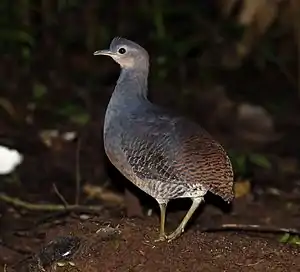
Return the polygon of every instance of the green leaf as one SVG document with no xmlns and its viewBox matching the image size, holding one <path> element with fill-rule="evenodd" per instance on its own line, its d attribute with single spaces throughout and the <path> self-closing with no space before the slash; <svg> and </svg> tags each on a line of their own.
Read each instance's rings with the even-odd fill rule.
<svg viewBox="0 0 300 272">
<path fill-rule="evenodd" d="M 300 245 L 300 237 L 297 235 L 292 235 L 288 233 L 286 233 L 278 240 L 280 241 L 278 242 L 285 243 L 296 245 Z"/>
<path fill-rule="evenodd" d="M 73 123 L 80 125 L 84 125 L 90 120 L 90 116 L 89 115 L 83 108 L 76 105 L 73 105 L 69 104 L 71 105 L 66 105 L 66 106 L 58 110 L 58 114 L 62 115 L 68 118 Z"/>
<path fill-rule="evenodd" d="M 239 153 L 238 151 L 231 149 L 232 150 L 228 150 L 228 154 L 232 163 L 232 165 L 236 173 L 240 174 L 238 175 L 242 175 L 246 174 L 247 170 L 247 154 L 245 153 Z"/>
<path fill-rule="evenodd" d="M 291 244 L 300 245 L 300 237 L 296 235 L 294 236 L 292 236 L 289 243 Z"/>
<path fill-rule="evenodd" d="M 31 51 L 28 47 L 24 46 L 24 48 L 23 46 L 21 50 L 22 52 L 22 56 L 24 60 L 30 60 L 31 55 Z"/>
<path fill-rule="evenodd" d="M 60 109 L 58 110 L 58 114 L 69 117 L 72 115 L 78 114 L 77 113 L 82 111 L 82 108 L 78 106 L 70 104 L 69 104 L 67 105 L 66 105 Z"/>
<path fill-rule="evenodd" d="M 28 33 L 26 31 L 15 29 L 0 29 L 0 40 L 10 41 L 21 42 L 26 43 L 32 46 L 34 45 L 35 41 L 33 37 Z"/>
<path fill-rule="evenodd" d="M 79 113 L 70 117 L 70 121 L 79 125 L 83 125 L 87 124 L 90 118 L 89 114 L 88 114 L 84 112 L 80 113 Z"/>
<path fill-rule="evenodd" d="M 288 233 L 287 233 L 283 234 L 283 235 L 279 240 L 279 242 L 283 243 L 287 243 L 288 242 L 290 238 L 290 234 Z"/>
<path fill-rule="evenodd" d="M 246 155 L 242 154 L 238 155 L 235 159 L 236 159 L 236 164 L 240 172 L 244 173 L 246 169 Z"/>
<path fill-rule="evenodd" d="M 37 82 L 37 83 L 34 84 L 33 89 L 33 98 L 36 100 L 38 100 L 45 96 L 47 92 L 47 87 L 43 84 Z"/>
<path fill-rule="evenodd" d="M 271 162 L 268 159 L 268 158 L 261 154 L 257 154 L 253 153 L 251 154 L 249 154 L 249 160 L 254 164 L 263 168 L 270 169 L 272 165 L 271 166 Z"/>
</svg>

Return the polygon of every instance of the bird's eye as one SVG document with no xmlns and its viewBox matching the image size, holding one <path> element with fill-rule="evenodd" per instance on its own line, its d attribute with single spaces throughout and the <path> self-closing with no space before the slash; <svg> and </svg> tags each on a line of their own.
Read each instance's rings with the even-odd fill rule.
<svg viewBox="0 0 300 272">
<path fill-rule="evenodd" d="M 123 54 L 127 53 L 126 52 L 126 49 L 122 47 L 122 49 L 121 47 L 118 51 L 118 53 Z"/>
</svg>

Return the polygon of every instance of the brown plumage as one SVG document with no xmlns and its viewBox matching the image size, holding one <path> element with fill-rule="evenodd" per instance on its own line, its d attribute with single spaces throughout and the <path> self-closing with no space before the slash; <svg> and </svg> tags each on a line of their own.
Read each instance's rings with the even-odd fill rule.
<svg viewBox="0 0 300 272">
<path fill-rule="evenodd" d="M 199 125 L 181 116 L 175 115 L 166 110 L 151 103 L 147 98 L 148 56 L 147 52 L 137 44 L 122 38 L 113 39 L 109 50 L 95 52 L 95 54 L 104 54 L 110 56 L 121 65 L 122 71 L 106 112 L 104 128 L 104 142 L 105 150 L 110 160 L 120 172 L 138 187 L 156 199 L 160 206 L 161 214 L 160 240 L 172 240 L 178 237 L 184 230 L 185 226 L 196 209 L 203 200 L 204 195 L 209 191 L 221 197 L 226 201 L 230 201 L 234 198 L 233 189 L 233 174 L 230 161 L 222 146 L 218 143 Z M 170 199 L 188 197 L 193 200 L 193 204 L 178 228 L 167 237 L 164 230 L 166 206 Z"/>
<path fill-rule="evenodd" d="M 176 166 L 179 171 L 185 174 L 187 182 L 196 183 L 200 183 L 209 191 L 221 197 L 226 201 L 231 201 L 234 197 L 232 188 L 233 184 L 233 173 L 230 161 L 222 146 L 218 143 L 203 129 L 187 120 L 182 119 L 182 124 L 178 127 L 178 131 L 181 136 L 181 144 L 180 153 L 175 161 L 177 162 Z"/>
</svg>

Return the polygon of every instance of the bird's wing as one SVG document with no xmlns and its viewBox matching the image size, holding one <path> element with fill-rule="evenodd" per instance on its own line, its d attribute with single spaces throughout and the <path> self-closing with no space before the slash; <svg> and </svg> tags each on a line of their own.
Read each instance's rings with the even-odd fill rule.
<svg viewBox="0 0 300 272">
<path fill-rule="evenodd" d="M 121 147 L 128 162 L 131 166 L 136 175 L 143 179 L 158 180 L 162 182 L 174 182 L 199 183 L 207 189 L 229 201 L 232 197 L 233 175 L 230 160 L 221 146 L 203 129 L 196 124 L 182 117 L 176 117 L 165 115 L 158 116 L 154 118 L 149 117 L 137 118 L 131 123 L 131 128 L 123 132 Z"/>
<path fill-rule="evenodd" d="M 176 168 L 187 177 L 187 182 L 199 182 L 206 188 L 213 193 L 221 196 L 224 200 L 229 201 L 234 197 L 233 188 L 233 172 L 231 163 L 229 158 L 222 146 L 217 142 L 202 128 L 191 122 L 186 122 L 186 120 L 182 120 L 177 123 L 177 128 L 180 141 L 180 151 L 176 158 L 177 163 Z"/>
<path fill-rule="evenodd" d="M 172 139 L 170 136 L 170 132 L 172 129 L 172 124 L 165 122 L 167 120 L 161 119 L 147 119 L 146 123 L 144 118 L 142 119 L 136 118 L 131 124 L 129 129 L 124 130 L 121 137 L 121 149 L 126 157 L 126 161 L 129 163 L 136 175 L 142 179 L 157 180 L 164 182 L 165 180 L 167 182 L 171 180 L 174 182 L 182 180 L 179 174 L 173 166 L 175 159 L 175 152 L 171 151 L 174 148 Z"/>
</svg>

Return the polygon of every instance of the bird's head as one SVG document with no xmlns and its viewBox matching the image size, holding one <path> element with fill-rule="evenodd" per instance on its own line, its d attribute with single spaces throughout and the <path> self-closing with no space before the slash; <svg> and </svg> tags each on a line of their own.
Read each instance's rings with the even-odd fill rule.
<svg viewBox="0 0 300 272">
<path fill-rule="evenodd" d="M 94 52 L 94 55 L 106 55 L 112 57 L 122 68 L 127 69 L 148 69 L 149 61 L 149 57 L 147 52 L 144 48 L 137 44 L 131 41 L 124 38 L 116 37 L 112 41 L 108 50 L 101 50 Z"/>
</svg>

